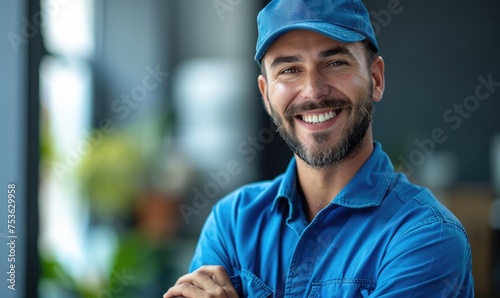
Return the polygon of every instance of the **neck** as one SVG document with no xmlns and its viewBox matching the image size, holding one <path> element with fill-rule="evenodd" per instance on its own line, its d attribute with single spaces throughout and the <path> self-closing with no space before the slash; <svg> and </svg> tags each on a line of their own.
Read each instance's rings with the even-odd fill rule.
<svg viewBox="0 0 500 298">
<path fill-rule="evenodd" d="M 297 163 L 297 169 L 299 182 L 305 199 L 305 206 L 307 207 L 305 212 L 309 222 L 316 216 L 318 212 L 329 204 L 349 182 L 354 176 L 369 157 L 373 151 L 373 141 L 371 131 L 368 131 L 359 148 L 355 153 L 339 163 L 323 168 L 313 168 L 300 159 L 296 157 Z"/>
</svg>

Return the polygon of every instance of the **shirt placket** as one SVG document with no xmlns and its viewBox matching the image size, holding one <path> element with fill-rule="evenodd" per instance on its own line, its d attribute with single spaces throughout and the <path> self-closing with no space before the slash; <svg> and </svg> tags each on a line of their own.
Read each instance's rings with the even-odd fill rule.
<svg viewBox="0 0 500 298">
<path fill-rule="evenodd" d="M 315 272 L 315 266 L 319 257 L 318 252 L 315 248 L 315 222 L 313 222 L 305 228 L 301 234 L 293 252 L 289 268 L 285 286 L 285 293 L 284 297 L 292 298 L 293 297 L 304 297 L 306 289 L 309 289 L 309 284 L 311 283 L 311 279 Z"/>
</svg>

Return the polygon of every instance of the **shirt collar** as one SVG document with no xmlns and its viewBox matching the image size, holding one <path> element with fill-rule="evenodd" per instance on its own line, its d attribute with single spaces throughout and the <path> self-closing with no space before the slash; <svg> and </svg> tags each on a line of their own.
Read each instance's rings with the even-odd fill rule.
<svg viewBox="0 0 500 298">
<path fill-rule="evenodd" d="M 332 201 L 329 205 L 334 204 L 351 208 L 361 208 L 378 206 L 382 201 L 389 186 L 394 169 L 392 164 L 387 154 L 383 151 L 380 143 L 374 141 L 374 149 L 371 155 L 352 179 Z M 290 215 L 295 212 L 297 208 L 302 207 L 296 170 L 296 161 L 293 157 L 288 166 L 273 203 L 272 209 L 276 208 L 280 201 L 288 200 L 290 205 Z"/>
<path fill-rule="evenodd" d="M 298 186 L 299 188 L 297 177 L 296 161 L 295 158 L 292 158 L 284 174 L 276 196 L 273 202 L 272 209 L 273 210 L 278 206 L 281 201 L 287 200 L 290 204 L 290 217 L 293 211 L 298 209 L 292 206 L 301 201 Z"/>
</svg>

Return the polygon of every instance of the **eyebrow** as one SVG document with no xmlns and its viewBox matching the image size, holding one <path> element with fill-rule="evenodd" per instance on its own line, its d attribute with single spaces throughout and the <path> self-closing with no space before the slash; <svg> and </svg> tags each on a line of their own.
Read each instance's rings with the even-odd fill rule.
<svg viewBox="0 0 500 298">
<path fill-rule="evenodd" d="M 274 59 L 270 66 L 272 68 L 277 66 L 281 64 L 288 63 L 292 63 L 301 61 L 302 60 L 298 57 L 300 56 L 285 56 L 281 57 L 277 57 L 276 59 Z"/>
<path fill-rule="evenodd" d="M 355 59 L 355 55 L 348 49 L 344 47 L 337 47 L 335 48 L 320 52 L 320 53 L 318 56 L 321 58 L 327 58 L 336 55 L 345 55 L 349 56 L 354 59 Z"/>
<path fill-rule="evenodd" d="M 344 47 L 338 47 L 323 51 L 319 53 L 318 57 L 322 59 L 337 55 L 346 55 L 354 59 L 355 59 L 355 55 L 348 49 Z M 272 68 L 277 66 L 281 64 L 288 63 L 300 62 L 301 60 L 300 56 L 284 56 L 282 57 L 278 57 L 274 59 L 270 66 Z"/>
</svg>

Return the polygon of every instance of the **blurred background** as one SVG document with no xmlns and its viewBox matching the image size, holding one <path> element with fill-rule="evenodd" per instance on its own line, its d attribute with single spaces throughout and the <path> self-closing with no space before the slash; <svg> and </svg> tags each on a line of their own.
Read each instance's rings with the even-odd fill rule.
<svg viewBox="0 0 500 298">
<path fill-rule="evenodd" d="M 187 269 L 201 227 L 214 202 L 241 184 L 274 177 L 285 169 L 292 154 L 278 136 L 263 109 L 256 82 L 259 69 L 253 59 L 256 37 L 256 14 L 269 1 L 217 0 L 25 0 L 0 2 L 0 107 L 1 159 L 0 182 L 6 192 L 0 208 L 0 272 L 8 272 L 15 263 L 15 291 L 7 288 L 11 283 L 2 277 L 0 297 L 160 297 Z M 374 136 L 389 154 L 397 169 L 407 173 L 412 181 L 428 187 L 456 214 L 466 228 L 471 242 L 477 297 L 500 297 L 500 120 L 496 114 L 500 109 L 500 42 L 498 38 L 500 2 L 492 0 L 466 1 L 366 0 L 366 4 L 386 63 L 386 90 L 383 101 L 376 105 Z M 7 221 L 7 184 L 16 183 L 15 262 L 9 261 Z"/>
</svg>

